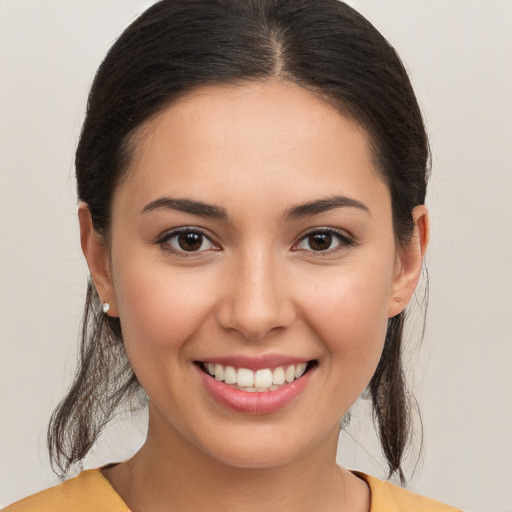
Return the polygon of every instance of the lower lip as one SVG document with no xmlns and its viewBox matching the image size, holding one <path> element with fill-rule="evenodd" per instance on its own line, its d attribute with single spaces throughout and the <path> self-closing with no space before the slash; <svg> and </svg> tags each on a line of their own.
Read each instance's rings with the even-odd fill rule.
<svg viewBox="0 0 512 512">
<path fill-rule="evenodd" d="M 217 381 L 197 366 L 197 370 L 202 381 L 206 389 L 218 403 L 230 409 L 240 412 L 254 414 L 269 414 L 277 411 L 283 408 L 303 391 L 309 382 L 314 371 L 313 367 L 300 378 L 290 383 L 284 385 L 272 391 L 264 392 L 247 392 L 235 389 L 221 381 Z"/>
</svg>

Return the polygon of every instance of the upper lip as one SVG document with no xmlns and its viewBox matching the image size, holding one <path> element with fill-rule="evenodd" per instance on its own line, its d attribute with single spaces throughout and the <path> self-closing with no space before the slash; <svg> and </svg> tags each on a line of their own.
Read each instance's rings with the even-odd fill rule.
<svg viewBox="0 0 512 512">
<path fill-rule="evenodd" d="M 256 370 L 266 368 L 275 368 L 281 366 L 285 366 L 294 365 L 302 363 L 307 363 L 313 359 L 298 356 L 275 354 L 269 354 L 255 357 L 241 354 L 242 355 L 231 355 L 212 357 L 207 357 L 197 361 L 204 363 L 219 364 L 223 366 L 231 366 L 237 368 L 246 368 L 252 370 Z"/>
</svg>

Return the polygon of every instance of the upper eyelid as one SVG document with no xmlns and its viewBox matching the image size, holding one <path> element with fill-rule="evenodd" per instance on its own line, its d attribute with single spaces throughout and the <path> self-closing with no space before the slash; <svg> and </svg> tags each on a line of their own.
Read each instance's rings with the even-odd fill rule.
<svg viewBox="0 0 512 512">
<path fill-rule="evenodd" d="M 156 239 L 155 244 L 159 246 L 163 249 L 172 253 L 177 257 L 200 257 L 204 254 L 221 249 L 218 243 L 209 236 L 205 230 L 196 226 L 181 226 L 166 231 Z M 186 233 L 191 232 L 202 235 L 213 247 L 201 250 L 193 251 L 188 251 L 178 248 L 173 247 L 171 240 L 182 233 Z M 165 244 L 168 247 L 164 247 Z"/>
<path fill-rule="evenodd" d="M 208 231 L 204 229 L 197 226 L 182 226 L 180 227 L 176 227 L 163 232 L 162 234 L 158 236 L 156 242 L 161 244 L 173 236 L 177 235 L 184 232 L 195 232 L 200 234 L 204 236 L 213 243 L 216 243 L 211 236 Z"/>
<path fill-rule="evenodd" d="M 356 243 L 353 235 L 347 231 L 343 229 L 325 226 L 316 226 L 309 229 L 299 235 L 298 236 L 293 244 L 294 247 L 301 241 L 315 233 L 329 232 L 340 238 L 342 242 L 349 243 L 352 245 Z M 171 238 L 183 232 L 194 232 L 199 233 L 209 240 L 213 245 L 220 246 L 219 242 L 216 241 L 216 237 L 212 236 L 209 231 L 198 226 L 182 226 L 170 229 L 158 236 L 156 243 L 162 244 Z"/>
<path fill-rule="evenodd" d="M 322 228 L 312 228 L 300 237 L 297 242 L 295 242 L 292 249 L 295 252 L 303 252 L 310 253 L 316 257 L 322 257 L 356 246 L 357 242 L 354 237 L 354 236 L 344 230 L 328 227 L 324 227 Z M 339 245 L 332 249 L 328 249 L 323 251 L 317 251 L 305 249 L 299 249 L 298 246 L 303 240 L 315 233 L 329 233 L 334 235 L 338 239 Z"/>
<path fill-rule="evenodd" d="M 308 236 L 315 233 L 323 233 L 328 232 L 349 240 L 354 241 L 354 236 L 349 232 L 347 230 L 325 226 L 315 227 L 309 229 L 299 236 L 298 241 L 302 240 Z"/>
</svg>

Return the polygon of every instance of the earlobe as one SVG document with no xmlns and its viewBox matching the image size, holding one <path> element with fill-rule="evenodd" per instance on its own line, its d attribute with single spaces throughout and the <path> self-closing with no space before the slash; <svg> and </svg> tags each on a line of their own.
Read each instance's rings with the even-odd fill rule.
<svg viewBox="0 0 512 512">
<path fill-rule="evenodd" d="M 89 269 L 92 278 L 101 301 L 109 304 L 108 312 L 109 316 L 118 316 L 117 309 L 116 299 L 110 271 L 110 265 L 108 249 L 101 237 L 94 229 L 90 212 L 87 203 L 80 202 L 78 210 L 78 215 L 80 227 L 80 238 L 82 251 L 87 262 Z"/>
<path fill-rule="evenodd" d="M 413 235 L 409 243 L 404 247 L 400 247 L 397 256 L 397 270 L 395 276 L 389 303 L 388 312 L 388 317 L 390 318 L 397 315 L 404 310 L 411 298 L 417 285 L 421 272 L 424 256 L 428 245 L 430 233 L 429 226 L 429 217 L 427 208 L 423 205 L 419 205 L 413 209 L 414 231 Z"/>
</svg>

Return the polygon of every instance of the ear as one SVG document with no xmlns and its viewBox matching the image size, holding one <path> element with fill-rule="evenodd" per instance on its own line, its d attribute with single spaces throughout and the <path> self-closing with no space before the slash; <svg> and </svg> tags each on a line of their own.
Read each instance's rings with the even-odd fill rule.
<svg viewBox="0 0 512 512">
<path fill-rule="evenodd" d="M 427 208 L 423 205 L 419 205 L 413 209 L 414 230 L 413 235 L 409 243 L 404 247 L 399 247 L 397 254 L 396 269 L 388 309 L 388 318 L 395 316 L 404 310 L 411 298 L 417 285 L 421 271 L 424 256 L 428 245 L 430 232 L 429 227 L 429 217 Z"/>
<path fill-rule="evenodd" d="M 115 294 L 111 276 L 109 255 L 108 250 L 102 238 L 94 229 L 90 212 L 88 205 L 84 202 L 80 202 L 78 210 L 78 215 L 80 227 L 80 235 L 81 247 L 89 268 L 90 273 L 101 301 L 104 303 L 108 302 L 110 306 L 108 313 L 109 316 L 118 316 L 118 312 Z"/>
</svg>

